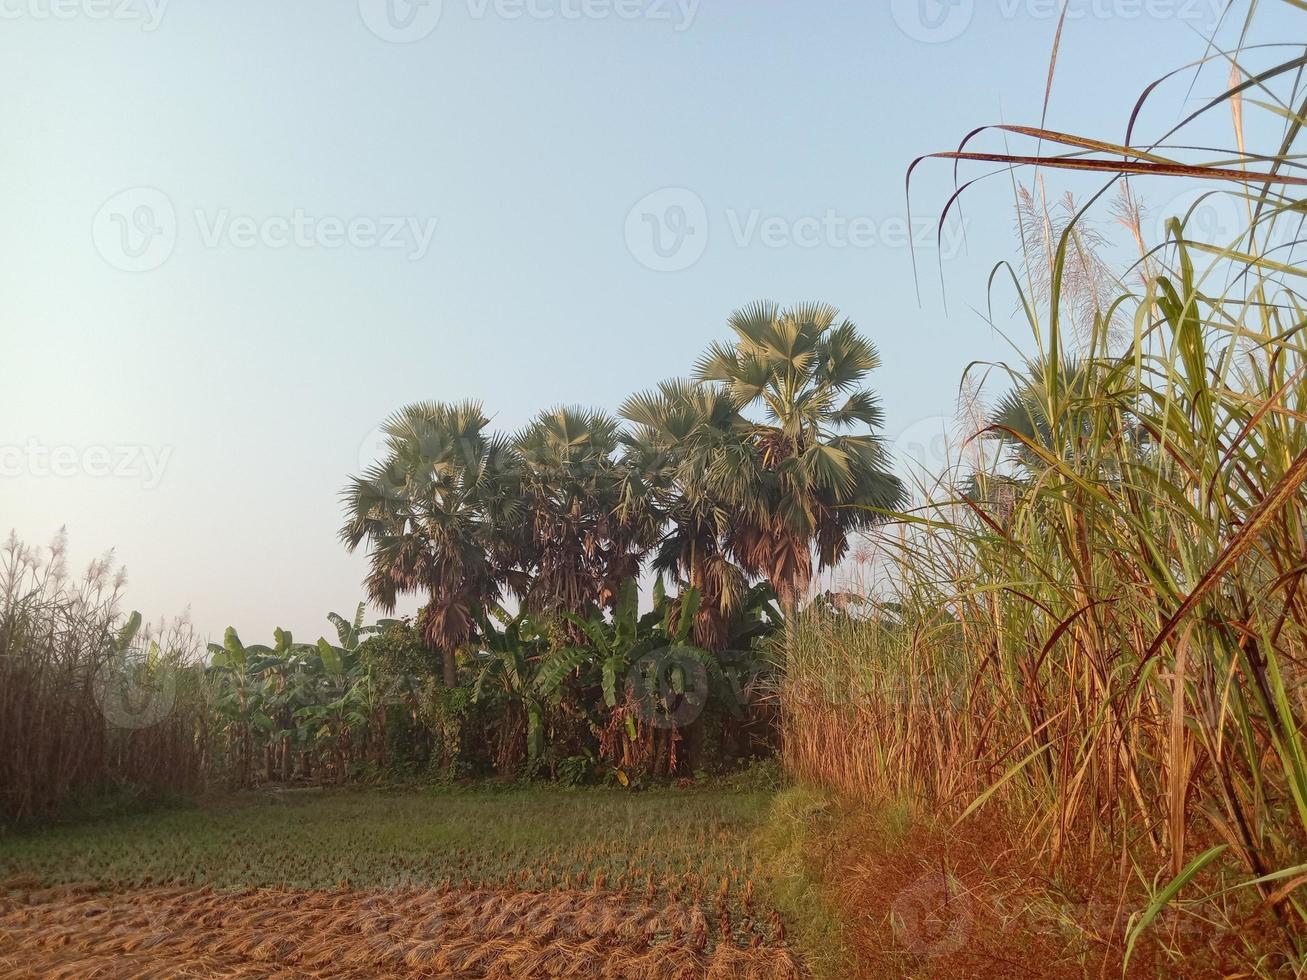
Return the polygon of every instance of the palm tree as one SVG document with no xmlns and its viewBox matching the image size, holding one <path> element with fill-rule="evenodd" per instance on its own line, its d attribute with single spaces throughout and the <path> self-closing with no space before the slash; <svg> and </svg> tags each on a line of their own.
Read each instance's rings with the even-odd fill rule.
<svg viewBox="0 0 1307 980">
<path fill-rule="evenodd" d="M 347 515 L 339 536 L 351 552 L 366 541 L 371 565 L 365 583 L 369 599 L 388 612 L 394 610 L 399 594 L 420 593 L 428 598 L 420 619 L 425 641 L 443 654 L 443 681 L 449 688 L 457 684 L 457 652 L 472 638 L 479 612 L 499 598 L 507 585 L 523 586 L 509 565 L 499 528 L 510 526 L 519 512 L 516 455 L 509 444 L 484 432 L 489 423 L 479 403 L 418 402 L 403 409 L 386 421 L 387 456 L 359 477 L 352 477 L 342 494 Z"/>
<path fill-rule="evenodd" d="M 646 508 L 640 506 L 628 490 L 627 471 L 615 455 L 621 446 L 619 422 L 604 412 L 564 406 L 540 413 L 513 441 L 521 469 L 522 512 L 515 543 L 517 567 L 530 580 L 522 601 L 533 613 L 584 613 L 592 607 L 612 605 L 623 582 L 637 574 L 655 529 Z"/>
<path fill-rule="evenodd" d="M 620 414 L 635 426 L 626 436 L 625 463 L 628 469 L 632 497 L 642 498 L 653 520 L 663 529 L 653 552 L 652 571 L 684 582 L 701 597 L 693 632 L 695 642 L 706 649 L 719 651 L 725 641 L 725 626 L 748 585 L 746 572 L 733 562 L 724 544 L 734 518 L 732 503 L 712 476 L 721 456 L 748 455 L 739 439 L 741 420 L 733 402 L 722 391 L 685 380 L 670 380 L 626 400 Z"/>
<path fill-rule="evenodd" d="M 1043 469 L 1045 454 L 1057 457 L 1073 452 L 1078 440 L 1088 435 L 1092 419 L 1089 407 L 1092 386 L 1089 364 L 1074 358 L 1065 358 L 1055 365 L 1053 374 L 1038 362 L 1027 362 L 1023 373 L 1014 374 L 1012 389 L 1000 400 L 988 419 L 987 437 L 998 441 L 1008 451 L 1011 462 L 1028 471 L 1037 472 Z"/>
<path fill-rule="evenodd" d="M 1153 468 L 1171 465 L 1156 454 L 1157 441 L 1140 420 L 1139 405 L 1127 386 L 1118 382 L 1122 362 L 1062 355 L 1055 359 L 1028 360 L 1021 370 L 1012 371 L 1012 386 L 987 417 L 983 436 L 1000 447 L 1002 467 L 988 465 L 983 472 L 972 473 L 962 484 L 963 493 L 974 502 L 983 504 L 1003 524 L 1013 515 L 1015 502 L 1027 493 L 1033 483 L 1060 463 L 1070 463 L 1079 471 L 1093 466 L 1105 481 L 1120 481 L 1131 463 L 1145 464 Z M 1116 447 L 1114 452 L 1103 453 L 1104 445 Z"/>
<path fill-rule="evenodd" d="M 881 364 L 876 349 L 834 306 L 813 303 L 784 310 L 767 301 L 734 312 L 728 322 L 736 337 L 733 343 L 713 343 L 697 364 L 696 377 L 725 394 L 739 414 L 740 440 L 716 454 L 709 474 L 717 492 L 731 501 L 737 512 L 726 545 L 747 574 L 769 578 L 784 606 L 791 607 L 809 588 L 814 550 L 819 570 L 834 565 L 847 553 L 851 536 L 887 519 L 885 513 L 901 506 L 906 496 L 901 481 L 888 470 L 888 458 L 876 433 L 884 418 L 875 395 L 863 385 L 867 375 Z M 761 407 L 762 420 L 752 420 L 744 413 Z"/>
<path fill-rule="evenodd" d="M 543 760 L 549 722 L 556 719 L 566 680 L 587 664 L 591 652 L 583 647 L 554 645 L 548 624 L 524 609 L 511 616 L 501 607 L 496 605 L 479 616 L 479 648 L 472 662 L 479 667 L 473 689 L 473 702 L 481 701 L 488 686 L 494 689 L 505 707 L 496 729 L 495 765 L 501 773 L 508 774 L 521 759 L 520 747 L 525 747 L 525 760 L 532 770 Z M 593 620 L 584 620 L 569 613 L 566 617 L 589 628 Z M 502 629 L 495 627 L 495 620 L 502 624 Z"/>
</svg>

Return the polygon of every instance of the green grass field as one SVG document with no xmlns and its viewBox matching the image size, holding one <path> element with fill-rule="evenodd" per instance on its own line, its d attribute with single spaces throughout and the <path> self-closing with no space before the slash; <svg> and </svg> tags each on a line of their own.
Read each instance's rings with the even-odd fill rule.
<svg viewBox="0 0 1307 980">
<path fill-rule="evenodd" d="M 613 882 L 633 869 L 640 882 L 693 872 L 708 879 L 745 875 L 752 870 L 743 844 L 767 814 L 768 794 L 699 790 L 632 793 L 616 790 L 512 790 L 423 792 L 307 791 L 248 793 L 212 805 L 165 810 L 0 838 L 0 879 L 31 875 L 45 885 L 96 882 L 121 886 L 179 881 L 225 888 L 269 886 L 332 888 L 344 881 L 357 888 L 473 883 L 502 884 L 526 872 L 555 885 L 566 875 L 591 881 L 600 873 Z"/>
</svg>

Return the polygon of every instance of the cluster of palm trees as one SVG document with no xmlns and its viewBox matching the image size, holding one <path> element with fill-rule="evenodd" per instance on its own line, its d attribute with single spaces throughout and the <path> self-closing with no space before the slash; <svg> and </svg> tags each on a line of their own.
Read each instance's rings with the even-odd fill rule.
<svg viewBox="0 0 1307 980">
<path fill-rule="evenodd" d="M 835 307 L 817 303 L 786 308 L 760 301 L 731 315 L 732 341 L 711 344 L 688 379 L 670 380 L 626 400 L 617 418 L 601 410 L 565 407 L 544 411 L 514 435 L 494 433 L 480 402 L 422 402 L 404 407 L 387 421 L 384 458 L 349 481 L 342 495 L 346 514 L 340 535 L 348 550 L 365 548 L 371 564 L 365 582 L 369 600 L 389 612 L 402 594 L 418 594 L 424 602 L 419 624 L 426 642 L 442 655 L 444 684 L 457 685 L 459 654 L 475 649 L 485 612 L 511 596 L 525 610 L 575 631 L 574 617 L 614 608 L 626 582 L 646 570 L 696 596 L 692 641 L 708 651 L 722 651 L 733 616 L 755 583 L 768 581 L 786 610 L 804 599 L 815 570 L 835 565 L 848 551 L 851 539 L 901 504 L 904 488 L 890 471 L 878 433 L 882 412 L 864 380 L 880 363 L 876 348 Z"/>
</svg>

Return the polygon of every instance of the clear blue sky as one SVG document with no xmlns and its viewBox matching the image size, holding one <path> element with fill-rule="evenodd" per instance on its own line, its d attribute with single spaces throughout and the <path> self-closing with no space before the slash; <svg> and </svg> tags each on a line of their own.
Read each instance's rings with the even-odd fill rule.
<svg viewBox="0 0 1307 980">
<path fill-rule="evenodd" d="M 0 4 L 0 178 L 6 203 L 0 234 L 0 447 L 9 447 L 0 487 L 0 523 L 41 544 L 66 522 L 76 565 L 113 545 L 130 570 L 129 602 L 151 617 L 190 609 L 202 633 L 237 624 L 248 641 L 284 624 L 309 639 L 359 597 L 364 562 L 339 548 L 337 494 L 376 423 L 407 400 L 480 398 L 505 429 L 558 401 L 615 408 L 626 394 L 687 370 L 733 309 L 757 298 L 838 304 L 879 344 L 886 365 L 873 380 L 887 406 L 889 438 L 952 412 L 960 373 L 969 360 L 1011 356 L 979 314 L 991 265 L 1015 254 L 1009 183 L 993 179 L 967 197 L 968 250 L 946 260 L 947 314 L 932 250 L 920 252 L 922 305 L 901 236 L 905 168 L 916 154 L 952 148 L 971 127 L 1004 119 L 1037 124 L 1056 17 L 1047 0 L 859 2 L 744 0 L 456 0 L 411 9 L 405 0 L 223 0 L 3 0 Z M 1117 140 L 1136 94 L 1155 76 L 1200 54 L 1212 0 L 1082 0 L 1064 39 L 1049 124 Z M 951 185 L 947 165 L 936 164 L 914 186 L 914 217 L 933 223 Z M 1263 39 L 1300 38 L 1304 15 L 1264 3 Z M 1187 82 L 1164 90 L 1144 124 L 1156 134 L 1184 111 Z M 1223 70 L 1200 77 L 1189 106 L 1219 90 Z M 1161 185 L 1139 188 L 1150 201 L 1174 196 Z"/>
</svg>

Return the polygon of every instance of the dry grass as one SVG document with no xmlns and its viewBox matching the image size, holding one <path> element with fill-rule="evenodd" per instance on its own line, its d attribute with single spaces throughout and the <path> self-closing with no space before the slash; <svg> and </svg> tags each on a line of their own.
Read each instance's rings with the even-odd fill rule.
<svg viewBox="0 0 1307 980">
<path fill-rule="evenodd" d="M 870 977 L 943 978 L 1228 977 L 1247 976 L 1245 947 L 1249 934 L 1215 929 L 1198 918 L 1177 912 L 1165 912 L 1135 947 L 1127 967 L 1122 943 L 1115 940 L 1128 917 L 1130 903 L 1147 899 L 1143 888 L 1136 885 L 1123 905 L 1114 891 L 1113 869 L 1065 868 L 1050 876 L 1001 820 L 973 818 L 956 827 L 906 804 L 856 805 L 811 790 L 789 790 L 778 799 L 777 809 L 788 812 L 799 833 L 787 848 L 794 857 L 789 877 L 806 881 L 804 901 L 783 901 L 808 964 L 820 978 Z M 1275 936 L 1261 935 L 1259 942 L 1273 944 Z"/>
<path fill-rule="evenodd" d="M 46 817 L 77 801 L 106 794 L 140 796 L 174 795 L 194 790 L 201 781 L 205 703 L 199 673 L 185 666 L 199 646 L 186 621 L 142 629 L 139 617 L 125 617 L 118 608 L 126 573 L 113 565 L 112 554 L 92 562 L 80 578 L 68 573 L 65 566 L 66 539 L 61 531 L 47 550 L 23 546 L 12 533 L 0 546 L 0 825 Z"/>
<path fill-rule="evenodd" d="M 784 694 L 785 758 L 792 774 L 871 806 L 902 799 L 950 823 L 975 815 L 1019 845 L 1025 907 L 1060 883 L 1089 881 L 1114 912 L 1106 919 L 1081 914 L 1080 940 L 1099 945 L 1098 961 L 1135 964 L 1149 942 L 1174 953 L 1174 969 L 1214 965 L 1237 948 L 1247 974 L 1307 971 L 1307 347 L 1304 343 L 1302 127 L 1307 99 L 1300 61 L 1252 45 L 1212 56 L 1221 84 L 1236 60 L 1235 86 L 1209 102 L 1199 115 L 1232 114 L 1239 170 L 1201 165 L 1182 131 L 1158 145 L 1096 145 L 1113 160 L 1088 160 L 1076 138 L 1016 127 L 1005 135 L 1032 141 L 1034 154 L 941 154 L 942 158 L 1116 174 L 1084 207 L 1092 208 L 1130 173 L 1195 176 L 1247 213 L 1247 225 L 1206 243 L 1196 222 L 1177 215 L 1161 240 L 1139 225 L 1137 206 L 1117 208 L 1142 254 L 1111 291 L 1077 289 L 1077 277 L 1099 283 L 1096 263 L 1075 265 L 1086 246 L 1084 213 L 1044 220 L 1050 242 L 1025 263 L 1048 272 L 1023 284 L 1015 266 L 996 269 L 990 310 L 1013 306 L 1032 340 L 1017 363 L 972 371 L 989 376 L 989 417 L 963 432 L 971 446 L 1001 447 L 998 462 L 968 458 L 967 446 L 922 479 L 917 505 L 882 543 L 879 586 L 871 603 L 852 613 L 814 610 L 797 618 L 790 632 Z M 872 895 L 901 885 L 884 875 Z"/>
<path fill-rule="evenodd" d="M 0 837 L 0 977 L 250 976 L 415 977 L 798 977 L 800 968 L 771 900 L 774 882 L 747 844 L 764 816 L 767 795 L 704 790 L 647 792 L 538 790 L 383 793 L 313 791 L 232 796 L 199 808 L 175 809 Z"/>
<path fill-rule="evenodd" d="M 741 978 L 784 980 L 801 976 L 797 960 L 766 924 L 737 923 L 726 936 L 716 931 L 713 907 L 664 899 L 652 902 L 623 891 L 516 891 L 499 889 L 421 888 L 382 891 L 250 889 L 234 893 L 172 886 L 112 893 L 97 886 L 18 890 L 11 886 L 0 902 L 0 973 L 12 978 L 276 977 L 389 978 L 446 977 Z"/>
</svg>

